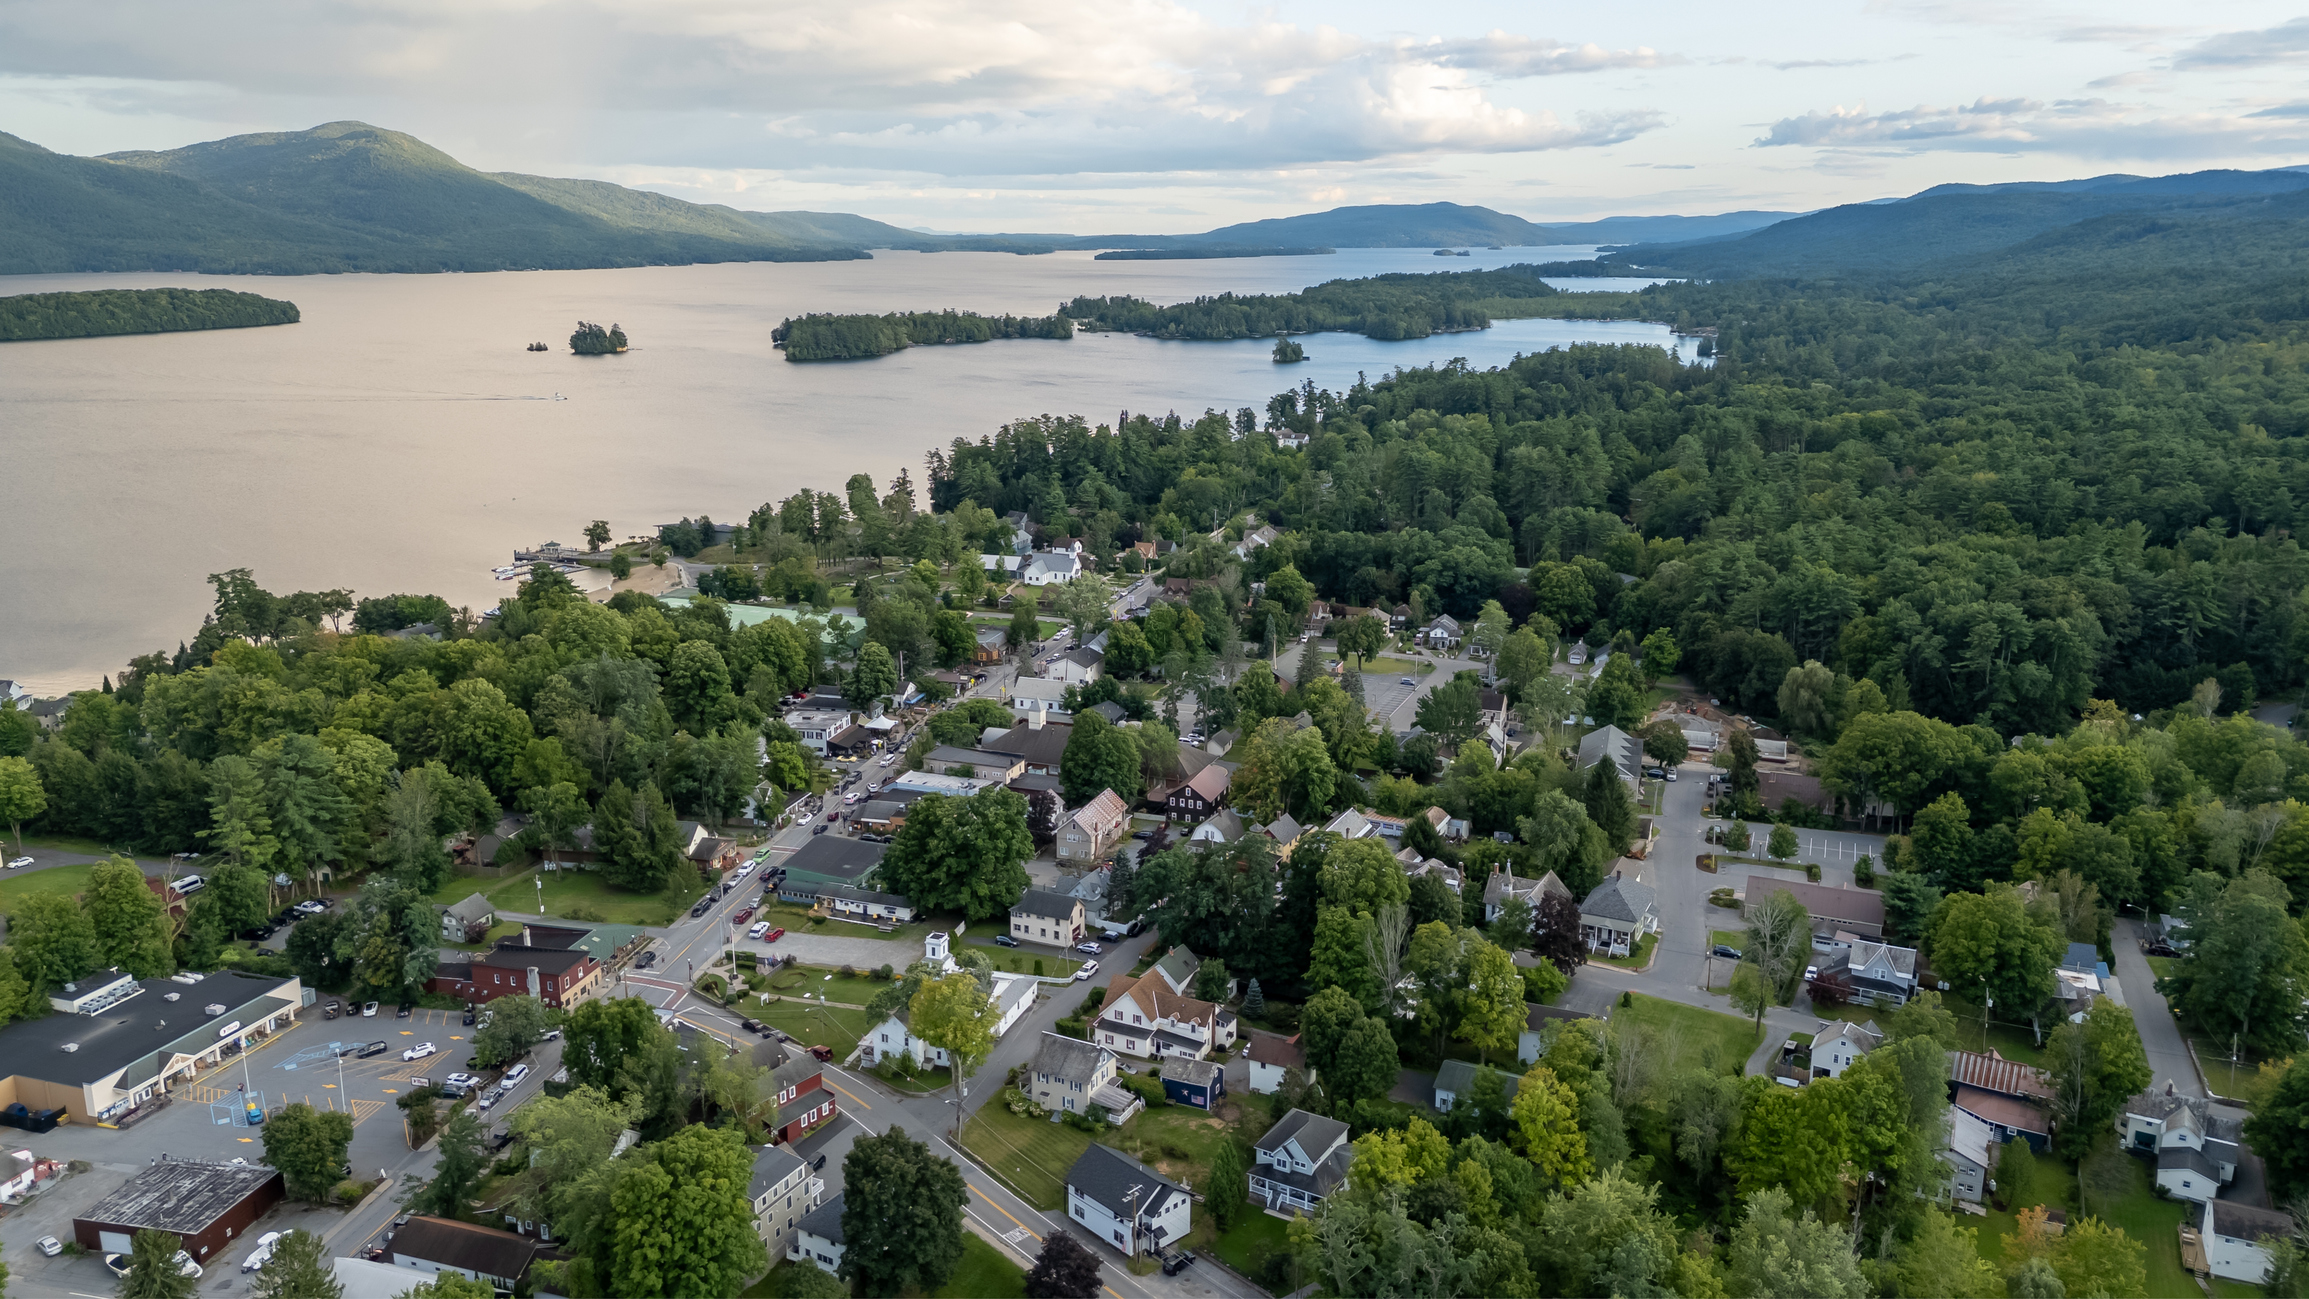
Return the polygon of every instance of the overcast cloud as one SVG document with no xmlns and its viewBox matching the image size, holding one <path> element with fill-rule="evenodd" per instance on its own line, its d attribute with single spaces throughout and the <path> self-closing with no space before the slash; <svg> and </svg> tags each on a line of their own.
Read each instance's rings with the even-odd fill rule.
<svg viewBox="0 0 2309 1299">
<path fill-rule="evenodd" d="M 357 5 L 291 0 L 11 0 L 0 8 L 0 128 L 66 152 L 160 147 L 351 117 L 410 132 L 481 168 L 599 177 L 742 207 L 840 209 L 937 229 L 1182 231 L 1348 202 L 1478 202 L 1538 219 L 1762 207 L 1807 208 L 1910 191 L 1936 183 L 2309 162 L 2302 75 L 2309 62 L 2309 15 L 2251 3 L 2220 6 L 2213 16 L 2121 1 L 2085 9 L 1965 0 L 1798 3 L 1742 10 L 1698 2 L 1606 7 L 1483 1 L 1425 6 L 1127 0 L 1093 6 L 1017 0 L 867 0 L 840 6 L 747 0 L 369 0 Z"/>
</svg>

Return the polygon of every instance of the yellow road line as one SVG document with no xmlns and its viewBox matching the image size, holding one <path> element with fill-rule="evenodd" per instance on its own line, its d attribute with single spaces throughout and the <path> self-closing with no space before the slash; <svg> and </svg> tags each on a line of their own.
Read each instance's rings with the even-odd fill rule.
<svg viewBox="0 0 2309 1299">
<path fill-rule="evenodd" d="M 828 1078 L 824 1078 L 825 1083 L 841 1093 L 861 1108 L 870 1110 L 874 1107 Z"/>
<path fill-rule="evenodd" d="M 1039 1241 L 1044 1238 L 1012 1215 L 983 1191 L 973 1185 L 970 1190 L 1019 1228 L 1035 1239 Z"/>
</svg>

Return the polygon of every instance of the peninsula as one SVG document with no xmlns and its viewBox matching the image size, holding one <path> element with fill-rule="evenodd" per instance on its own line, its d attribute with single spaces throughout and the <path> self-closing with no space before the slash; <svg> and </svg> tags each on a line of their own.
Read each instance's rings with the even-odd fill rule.
<svg viewBox="0 0 2309 1299">
<path fill-rule="evenodd" d="M 295 304 L 243 292 L 215 289 L 158 288 L 29 294 L 0 298 L 0 342 L 237 328 L 297 323 L 301 317 Z"/>
</svg>

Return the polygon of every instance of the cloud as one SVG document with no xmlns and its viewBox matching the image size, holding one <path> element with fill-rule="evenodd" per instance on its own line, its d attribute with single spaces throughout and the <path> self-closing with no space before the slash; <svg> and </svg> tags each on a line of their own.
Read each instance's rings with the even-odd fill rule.
<svg viewBox="0 0 2309 1299">
<path fill-rule="evenodd" d="M 2179 70 L 2234 69 L 2309 61 L 2309 16 L 2257 31 L 2228 32 L 2211 37 L 2182 51 L 2173 58 L 2172 65 Z"/>
<path fill-rule="evenodd" d="M 1494 99 L 1492 82 L 1661 67 L 1675 56 L 1494 31 L 1476 38 L 1375 41 L 1334 29 L 1264 21 L 1226 26 L 1172 0 L 1122 0 L 1094 7 L 1040 0 L 865 0 L 841 6 L 672 0 L 636 5 L 608 0 L 370 0 L 359 6 L 312 6 L 301 0 L 226 0 L 227 15 L 123 0 L 18 0 L 0 8 L 0 72 L 65 73 L 157 86 L 204 80 L 252 98 L 409 103 L 422 114 L 525 115 L 538 122 L 526 143 L 556 145 L 568 157 L 770 167 L 810 166 L 847 153 L 866 165 L 960 174 L 1267 166 L 1445 153 L 1531 152 L 1615 144 L 1660 124 L 1657 110 L 1605 106 L 1564 114 Z"/>
<path fill-rule="evenodd" d="M 2157 116 L 2132 106 L 2099 99 L 2046 102 L 2025 98 L 1983 99 L 1966 106 L 1928 106 L 1872 114 L 1862 105 L 1812 112 L 1774 122 L 1755 147 L 1794 146 L 1900 154 L 1946 151 L 1997 153 L 2057 152 L 2090 159 L 2158 159 L 2200 162 L 2205 158 L 2271 153 L 2296 153 L 2309 146 L 2309 134 L 2296 126 L 2252 119 L 2260 115 L 2184 114 Z"/>
</svg>

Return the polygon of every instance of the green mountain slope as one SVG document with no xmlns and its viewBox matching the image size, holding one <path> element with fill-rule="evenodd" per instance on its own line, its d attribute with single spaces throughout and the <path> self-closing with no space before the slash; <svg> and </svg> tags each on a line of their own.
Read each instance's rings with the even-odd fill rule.
<svg viewBox="0 0 2309 1299">
<path fill-rule="evenodd" d="M 1553 242 L 1548 230 L 1524 219 L 1481 207 L 1446 202 L 1417 205 L 1376 205 L 1344 207 L 1325 212 L 1230 225 L 1184 239 L 1191 242 L 1206 242 L 1239 246 L 1420 247 L 1479 245 L 1525 246 Z"/>
<path fill-rule="evenodd" d="M 704 206 L 597 182 L 482 173 L 407 135 L 352 121 L 301 131 L 239 136 L 168 151 L 74 158 L 0 135 L 0 273 L 108 270 L 190 270 L 223 273 L 411 272 L 600 267 L 750 260 L 820 260 L 865 257 L 855 242 L 761 225 L 728 208 Z"/>
</svg>

